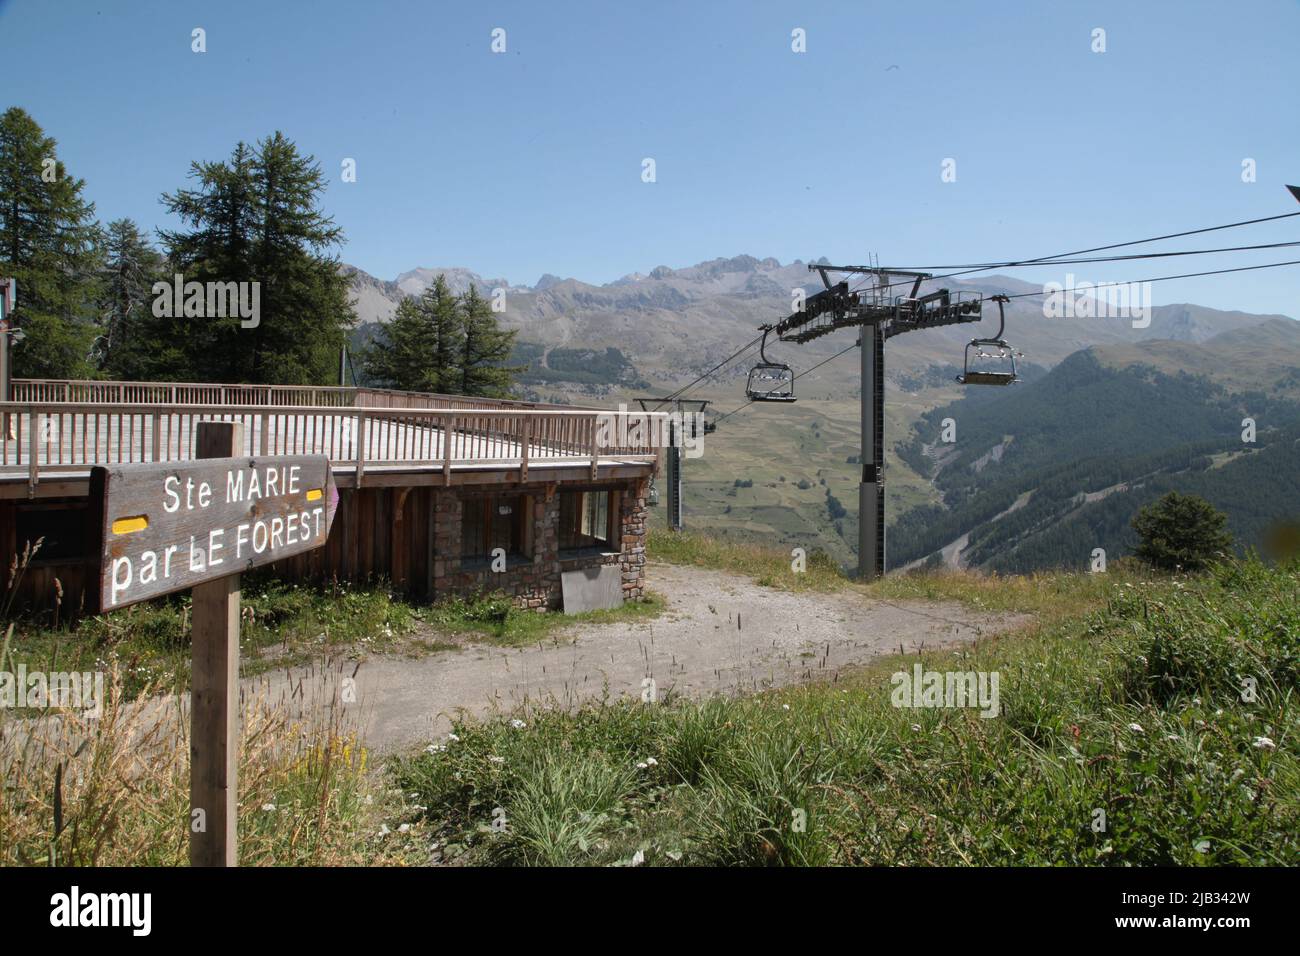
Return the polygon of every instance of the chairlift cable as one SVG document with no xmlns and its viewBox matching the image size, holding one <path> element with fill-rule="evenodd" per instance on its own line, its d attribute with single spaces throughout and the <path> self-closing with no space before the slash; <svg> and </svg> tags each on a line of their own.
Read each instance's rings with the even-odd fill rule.
<svg viewBox="0 0 1300 956">
<path fill-rule="evenodd" d="M 1283 248 L 1300 246 L 1300 241 L 1284 242 L 1206 249 L 1144 253 L 1116 256 L 1105 256 L 1069 259 L 1033 260 L 1014 263 L 996 263 L 911 267 L 907 267 L 907 271 L 922 271 L 946 269 L 968 269 L 974 271 L 999 268 L 1040 265 L 1064 265 L 1149 259 Z"/>
<path fill-rule="evenodd" d="M 1009 268 L 1041 263 L 1052 264 L 1064 264 L 1067 257 L 1081 256 L 1114 249 L 1223 230 L 1300 216 L 1300 211 L 1272 216 L 1234 222 L 1126 242 L 1116 243 L 1048 256 L 983 264 L 931 277 L 927 282 L 994 269 Z M 880 288 L 886 289 L 910 284 L 912 280 L 903 282 L 891 283 Z M 880 272 L 888 274 L 889 268 L 881 268 Z M 949 268 L 936 266 L 930 268 Z"/>
<path fill-rule="evenodd" d="M 858 347 L 856 342 L 851 345 L 810 368 L 798 373 L 793 376 L 792 381 L 812 372 L 849 351 Z M 751 400 L 714 420 L 713 424 L 715 425 L 756 402 Z"/>
<path fill-rule="evenodd" d="M 1092 285 L 1093 289 L 1179 279 L 1259 270 L 1294 265 L 1300 265 L 1300 260 L 1287 261 L 1251 266 L 1204 271 L 1193 273 L 1164 276 L 1118 282 L 1096 283 Z M 1068 290 L 1063 290 L 1048 292 L 1039 291 L 1009 295 L 1006 298 L 1017 298 L 1059 294 Z"/>
<path fill-rule="evenodd" d="M 739 349 L 726 359 L 685 386 L 680 388 L 664 398 L 650 411 L 655 411 L 664 404 L 678 398 L 685 392 L 715 373 L 762 341 L 763 336 L 760 335 Z"/>
</svg>

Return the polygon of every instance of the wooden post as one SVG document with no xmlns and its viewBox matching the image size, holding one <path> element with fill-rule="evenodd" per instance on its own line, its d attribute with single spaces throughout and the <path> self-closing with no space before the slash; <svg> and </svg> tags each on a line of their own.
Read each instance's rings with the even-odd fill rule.
<svg viewBox="0 0 1300 956">
<path fill-rule="evenodd" d="M 236 574 L 192 587 L 191 770 L 190 866 L 236 866 L 237 834 L 237 765 L 239 737 L 238 702 L 240 599 L 240 576 Z M 227 458 L 243 454 L 243 424 L 238 422 L 200 422 L 197 427 L 196 458 Z"/>
</svg>

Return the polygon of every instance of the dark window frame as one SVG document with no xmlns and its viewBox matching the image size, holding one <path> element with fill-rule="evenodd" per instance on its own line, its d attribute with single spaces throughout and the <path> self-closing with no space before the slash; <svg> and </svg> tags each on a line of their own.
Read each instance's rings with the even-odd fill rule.
<svg viewBox="0 0 1300 956">
<path fill-rule="evenodd" d="M 561 497 L 558 505 L 557 536 L 557 550 L 562 558 L 581 554 L 594 553 L 607 554 L 621 552 L 622 535 L 620 518 L 622 488 L 607 485 L 569 489 L 562 488 L 557 492 Z M 587 495 L 605 494 L 607 498 L 604 508 L 605 526 L 605 538 L 582 533 L 582 523 L 588 512 Z M 579 499 L 577 505 L 566 508 L 566 499 L 571 501 L 575 498 Z"/>
<path fill-rule="evenodd" d="M 460 559 L 463 568 L 491 564 L 493 547 L 503 546 L 500 542 L 499 507 L 508 503 L 513 509 L 509 518 L 508 543 L 505 547 L 507 564 L 512 565 L 531 562 L 533 553 L 532 515 L 533 497 L 527 494 L 494 492 L 466 495 L 462 500 Z M 472 524 L 478 522 L 472 537 L 468 532 Z M 475 541 L 475 550 L 470 550 L 470 540 Z"/>
</svg>

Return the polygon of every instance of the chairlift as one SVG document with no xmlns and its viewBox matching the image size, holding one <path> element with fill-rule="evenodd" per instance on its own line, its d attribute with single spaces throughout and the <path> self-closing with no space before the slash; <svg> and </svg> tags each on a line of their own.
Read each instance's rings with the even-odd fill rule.
<svg viewBox="0 0 1300 956">
<path fill-rule="evenodd" d="M 963 374 L 956 378 L 957 383 L 965 385 L 986 385 L 1003 386 L 1013 384 L 1019 381 L 1016 366 L 1016 356 L 1024 356 L 1011 347 L 1003 338 L 1005 323 L 1004 304 L 1009 300 L 1006 295 L 1000 294 L 991 297 L 998 305 L 1000 322 L 997 334 L 991 338 L 977 338 L 970 341 L 965 348 Z M 981 369 L 971 370 L 972 349 L 976 349 L 975 356 L 976 360 L 995 360 L 1004 362 L 1010 360 L 1010 371 Z M 997 352 L 985 351 L 984 346 L 995 348 Z"/>
<path fill-rule="evenodd" d="M 762 327 L 763 336 L 760 345 L 761 362 L 752 367 L 748 376 L 746 391 L 748 399 L 753 402 L 796 402 L 793 383 L 795 377 L 789 365 L 769 361 L 765 354 L 765 343 L 770 327 Z"/>
</svg>

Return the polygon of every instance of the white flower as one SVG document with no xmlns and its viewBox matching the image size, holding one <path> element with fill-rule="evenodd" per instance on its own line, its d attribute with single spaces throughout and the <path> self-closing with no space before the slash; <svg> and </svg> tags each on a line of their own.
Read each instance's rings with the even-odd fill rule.
<svg viewBox="0 0 1300 956">
<path fill-rule="evenodd" d="M 412 826 L 408 823 L 404 823 L 399 826 L 398 831 L 400 833 L 405 833 L 409 831 Z"/>
<path fill-rule="evenodd" d="M 647 763 L 643 762 L 638 762 L 636 765 L 637 769 L 641 769 L 642 770 L 647 769 Z"/>
<path fill-rule="evenodd" d="M 447 740 L 453 742 L 458 742 L 460 739 L 458 735 L 454 733 L 448 733 Z"/>
<path fill-rule="evenodd" d="M 1135 722 L 1133 722 L 1128 725 L 1130 730 L 1140 734 L 1145 732 L 1142 726 Z"/>
<path fill-rule="evenodd" d="M 632 866 L 639 866 L 644 862 L 645 856 L 643 850 L 638 850 L 631 859 L 630 864 Z"/>
<path fill-rule="evenodd" d="M 488 757 L 489 762 L 499 764 L 503 764 L 505 761 L 503 757 L 492 755 Z"/>
<path fill-rule="evenodd" d="M 915 732 L 920 732 L 922 729 L 919 724 L 911 724 L 911 730 Z"/>
<path fill-rule="evenodd" d="M 1267 750 L 1272 750 L 1276 748 L 1275 742 L 1265 736 L 1256 736 L 1253 741 L 1253 745 L 1256 749 Z"/>
<path fill-rule="evenodd" d="M 657 766 L 657 760 L 652 757 L 647 758 L 646 764 L 651 767 Z"/>
<path fill-rule="evenodd" d="M 527 725 L 523 720 L 517 719 L 511 719 L 511 726 L 516 729 L 524 729 Z"/>
<path fill-rule="evenodd" d="M 272 803 L 269 803 L 262 805 L 261 809 L 265 812 L 275 812 L 277 809 L 276 805 Z"/>
<path fill-rule="evenodd" d="M 432 744 L 425 748 L 427 753 L 432 754 L 443 752 L 447 749 L 445 745 Z"/>
<path fill-rule="evenodd" d="M 782 709 L 786 711 L 790 711 L 790 706 L 787 704 L 782 704 Z"/>
</svg>

